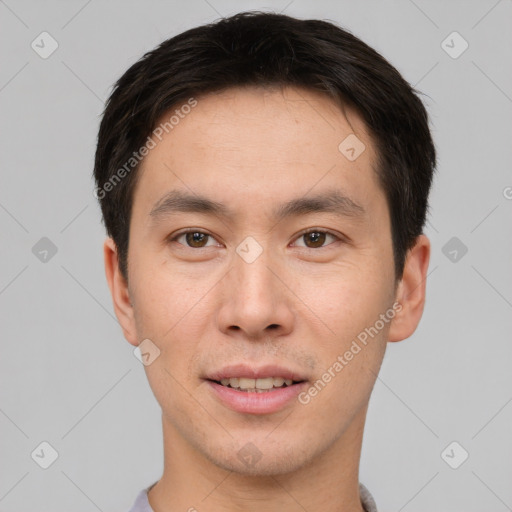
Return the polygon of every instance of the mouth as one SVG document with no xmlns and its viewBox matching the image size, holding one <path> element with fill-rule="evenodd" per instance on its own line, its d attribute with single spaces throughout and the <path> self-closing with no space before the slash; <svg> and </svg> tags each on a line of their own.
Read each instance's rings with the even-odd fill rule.
<svg viewBox="0 0 512 512">
<path fill-rule="evenodd" d="M 277 389 L 286 388 L 304 382 L 303 380 L 297 380 L 281 377 L 272 377 L 258 378 L 256 379 L 248 377 L 231 377 L 218 380 L 206 379 L 219 385 L 238 391 L 250 393 L 266 393 L 271 392 Z"/>
<path fill-rule="evenodd" d="M 292 405 L 301 391 L 307 387 L 307 379 L 297 371 L 276 365 L 269 365 L 258 367 L 243 364 L 230 366 L 210 374 L 204 378 L 214 398 L 224 406 L 239 413 L 248 414 L 270 414 L 281 410 Z"/>
</svg>

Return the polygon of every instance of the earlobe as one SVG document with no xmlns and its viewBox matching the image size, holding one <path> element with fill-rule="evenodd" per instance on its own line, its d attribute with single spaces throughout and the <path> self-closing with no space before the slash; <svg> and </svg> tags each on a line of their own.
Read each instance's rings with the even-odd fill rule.
<svg viewBox="0 0 512 512">
<path fill-rule="evenodd" d="M 398 285 L 395 300 L 401 304 L 402 308 L 393 319 L 390 328 L 388 336 L 388 341 L 393 342 L 404 340 L 412 335 L 416 329 L 422 316 L 425 302 L 426 286 L 426 280 L 430 255 L 430 240 L 424 235 L 420 235 L 416 240 L 415 244 L 407 253 L 402 277 Z"/>
<path fill-rule="evenodd" d="M 138 344 L 135 326 L 133 306 L 130 297 L 127 283 L 119 268 L 118 253 L 117 248 L 112 238 L 107 238 L 104 243 L 104 259 L 106 279 L 111 293 L 115 313 L 127 341 L 136 347 Z"/>
</svg>

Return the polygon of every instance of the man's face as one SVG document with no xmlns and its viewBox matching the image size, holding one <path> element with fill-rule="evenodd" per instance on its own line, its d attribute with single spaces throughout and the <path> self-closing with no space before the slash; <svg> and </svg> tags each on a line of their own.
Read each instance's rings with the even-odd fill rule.
<svg viewBox="0 0 512 512">
<path fill-rule="evenodd" d="M 346 110 L 350 124 L 339 108 L 326 97 L 304 89 L 234 89 L 198 98 L 197 105 L 146 156 L 134 195 L 128 258 L 128 288 L 134 311 L 134 345 L 149 338 L 161 353 L 146 369 L 149 382 L 163 412 L 163 421 L 179 440 L 222 468 L 248 474 L 277 474 L 296 470 L 327 451 L 355 421 L 361 423 L 385 350 L 390 321 L 377 323 L 381 315 L 392 310 L 396 295 L 390 220 L 386 200 L 374 170 L 376 152 L 362 121 L 350 108 Z M 280 384 L 280 376 L 304 382 L 261 393 L 232 389 L 215 382 L 222 377 L 276 377 L 276 382 L 265 379 L 252 385 Z M 185 201 L 164 201 L 172 191 L 197 199 L 205 198 L 224 207 L 226 212 L 195 211 L 194 203 L 183 209 Z M 367 147 L 353 162 L 351 150 L 341 152 L 337 146 L 352 133 Z M 348 360 L 344 356 L 358 336 L 370 327 L 374 328 L 365 345 L 359 341 L 360 350 Z M 333 208 L 319 208 L 320 202 L 336 193 L 345 200 L 328 202 Z M 320 199 L 285 211 L 287 202 Z M 306 392 L 319 380 L 324 383 L 314 397 Z M 321 377 L 331 368 L 331 379 Z"/>
</svg>

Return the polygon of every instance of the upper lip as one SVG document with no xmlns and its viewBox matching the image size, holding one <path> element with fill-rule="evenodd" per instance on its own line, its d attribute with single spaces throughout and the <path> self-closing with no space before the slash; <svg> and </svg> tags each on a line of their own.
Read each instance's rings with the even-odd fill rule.
<svg viewBox="0 0 512 512">
<path fill-rule="evenodd" d="M 294 381 L 302 381 L 307 380 L 304 375 L 297 371 L 277 365 L 250 366 L 246 364 L 236 364 L 223 367 L 222 369 L 209 373 L 205 378 L 209 380 L 219 381 L 226 378 L 239 378 L 243 377 L 256 379 L 260 378 L 277 377 L 281 377 L 285 379 L 290 379 Z"/>
</svg>

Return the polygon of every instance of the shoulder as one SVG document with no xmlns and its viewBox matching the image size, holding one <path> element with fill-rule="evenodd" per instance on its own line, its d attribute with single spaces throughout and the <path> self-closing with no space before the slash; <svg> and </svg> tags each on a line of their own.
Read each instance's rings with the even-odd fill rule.
<svg viewBox="0 0 512 512">
<path fill-rule="evenodd" d="M 377 509 L 375 501 L 373 497 L 367 488 L 361 483 L 359 485 L 359 489 L 361 502 L 365 512 L 377 512 Z"/>
<path fill-rule="evenodd" d="M 152 485 L 140 491 L 137 496 L 132 506 L 127 512 L 153 512 L 148 500 L 148 491 L 156 484 L 152 484 Z"/>
</svg>

